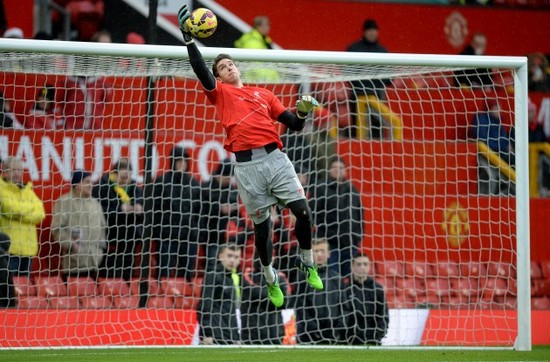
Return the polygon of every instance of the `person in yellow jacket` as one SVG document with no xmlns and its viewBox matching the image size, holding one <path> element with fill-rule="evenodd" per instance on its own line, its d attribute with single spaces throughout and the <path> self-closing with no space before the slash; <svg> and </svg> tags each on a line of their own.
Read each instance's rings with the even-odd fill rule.
<svg viewBox="0 0 550 362">
<path fill-rule="evenodd" d="M 32 183 L 23 184 L 23 169 L 22 162 L 19 158 L 9 157 L 3 162 L 2 169 L 2 176 L 0 179 L 0 231 L 8 235 L 12 241 L 9 250 L 10 257 L 9 262 L 9 271 L 15 275 L 29 275 L 32 264 L 32 258 L 38 254 L 38 246 L 37 227 L 46 216 L 43 202 L 34 192 Z"/>
<path fill-rule="evenodd" d="M 252 29 L 248 32 L 244 34 L 233 43 L 236 48 L 253 49 L 273 49 L 272 41 L 269 35 L 271 24 L 269 18 L 266 16 L 257 16 L 254 20 Z M 276 82 L 279 78 L 279 73 L 274 69 L 262 67 L 263 68 L 254 68 L 244 72 L 243 75 L 243 81 L 248 82 Z"/>
</svg>

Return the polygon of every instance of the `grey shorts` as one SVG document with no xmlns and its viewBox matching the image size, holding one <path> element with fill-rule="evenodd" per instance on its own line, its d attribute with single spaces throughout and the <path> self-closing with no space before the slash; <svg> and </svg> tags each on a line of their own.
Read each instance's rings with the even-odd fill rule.
<svg viewBox="0 0 550 362">
<path fill-rule="evenodd" d="M 270 215 L 272 206 L 278 204 L 284 207 L 289 203 L 305 198 L 304 190 L 298 178 L 293 165 L 286 154 L 277 149 L 270 153 L 246 162 L 236 162 L 234 170 L 240 197 L 249 215 L 254 223 L 260 223 L 267 219 Z"/>
</svg>

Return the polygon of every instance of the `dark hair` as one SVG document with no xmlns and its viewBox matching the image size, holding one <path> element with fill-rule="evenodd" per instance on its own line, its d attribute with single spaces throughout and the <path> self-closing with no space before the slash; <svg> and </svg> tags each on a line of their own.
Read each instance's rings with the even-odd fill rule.
<svg viewBox="0 0 550 362">
<path fill-rule="evenodd" d="M 218 77 L 219 75 L 217 70 L 217 66 L 220 61 L 224 59 L 228 59 L 232 61 L 233 61 L 233 58 L 228 54 L 222 53 L 217 55 L 212 66 L 212 72 L 215 77 Z"/>
</svg>

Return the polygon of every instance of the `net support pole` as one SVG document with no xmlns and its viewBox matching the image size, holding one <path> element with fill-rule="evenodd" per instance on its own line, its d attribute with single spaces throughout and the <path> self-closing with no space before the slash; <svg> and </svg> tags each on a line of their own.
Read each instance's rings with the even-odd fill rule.
<svg viewBox="0 0 550 362">
<path fill-rule="evenodd" d="M 144 235 L 142 243 L 142 250 L 140 270 L 140 297 L 139 306 L 143 308 L 147 306 L 149 294 L 148 283 L 150 272 L 150 260 L 153 217 L 153 207 L 152 209 L 153 197 L 152 193 L 153 187 L 153 165 L 155 134 L 155 88 L 156 86 L 155 77 L 149 76 L 147 79 L 147 88 L 145 142 L 144 149 L 145 153 L 144 178 L 144 202 L 145 206 L 144 229 Z M 157 27 L 156 22 L 157 16 L 158 0 L 150 0 L 149 5 L 148 28 L 148 43 L 153 44 L 157 42 Z"/>
<path fill-rule="evenodd" d="M 527 73 L 527 63 L 526 58 L 524 64 L 514 71 L 515 97 L 515 120 L 516 138 L 515 142 L 516 168 L 516 221 L 517 229 L 516 233 L 517 263 L 517 293 L 518 331 L 514 349 L 522 351 L 528 351 L 532 349 L 531 332 L 530 278 L 530 257 L 529 210 L 529 163 L 528 140 L 528 117 L 527 102 L 528 96 Z"/>
</svg>

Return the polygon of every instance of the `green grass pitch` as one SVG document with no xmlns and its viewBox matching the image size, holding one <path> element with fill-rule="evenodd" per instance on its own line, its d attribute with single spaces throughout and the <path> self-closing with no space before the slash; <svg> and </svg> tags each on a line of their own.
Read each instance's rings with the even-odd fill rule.
<svg viewBox="0 0 550 362">
<path fill-rule="evenodd" d="M 525 352 L 489 349 L 490 350 L 424 349 L 357 349 L 323 348 L 215 348 L 188 347 L 176 348 L 125 348 L 61 349 L 0 350 L 0 362 L 13 362 L 48 361 L 55 362 L 76 361 L 80 362 L 95 361 L 136 362 L 141 361 L 163 362 L 174 361 L 198 361 L 202 362 L 215 361 L 254 361 L 258 362 L 265 361 L 275 362 L 279 361 L 322 362 L 334 361 L 339 362 L 358 361 L 411 361 L 415 362 L 430 361 L 550 361 L 550 346 L 534 346 L 532 351 Z"/>
</svg>

